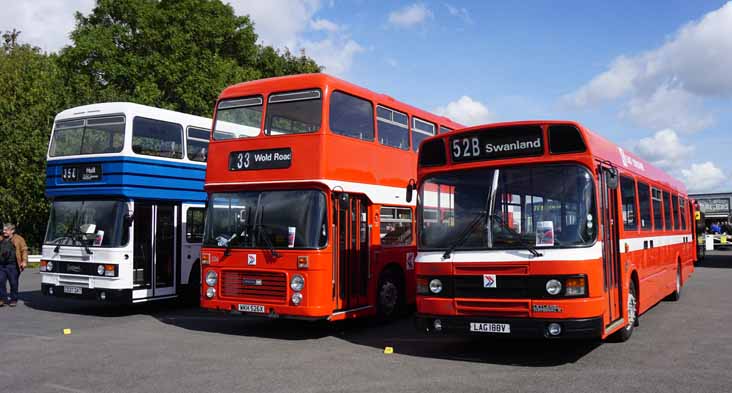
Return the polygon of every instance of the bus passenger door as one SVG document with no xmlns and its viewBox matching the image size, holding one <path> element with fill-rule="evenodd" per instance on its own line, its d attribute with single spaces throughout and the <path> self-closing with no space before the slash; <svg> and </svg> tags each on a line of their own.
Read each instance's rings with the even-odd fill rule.
<svg viewBox="0 0 732 393">
<path fill-rule="evenodd" d="M 334 193 L 334 222 L 336 226 L 336 233 L 338 238 L 336 242 L 337 248 L 337 290 L 338 297 L 337 306 L 338 310 L 348 310 L 368 305 L 367 291 L 370 277 L 368 269 L 369 257 L 368 210 L 367 200 L 361 196 L 356 196 L 339 193 Z"/>
<path fill-rule="evenodd" d="M 166 296 L 175 294 L 176 250 L 177 206 L 170 203 L 155 203 L 136 201 L 134 209 L 133 268 L 133 299 L 141 299 L 159 296 Z"/>
<path fill-rule="evenodd" d="M 601 166 L 600 171 L 601 216 L 602 222 L 604 287 L 608 304 L 607 307 L 609 320 L 605 321 L 607 326 L 617 321 L 622 317 L 621 296 L 622 287 L 621 282 L 620 255 L 618 229 L 618 188 L 619 178 L 616 168 Z"/>
</svg>

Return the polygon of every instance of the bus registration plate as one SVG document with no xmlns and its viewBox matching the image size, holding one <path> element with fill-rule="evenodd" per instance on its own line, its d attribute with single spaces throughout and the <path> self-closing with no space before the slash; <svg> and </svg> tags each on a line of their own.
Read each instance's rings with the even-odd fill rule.
<svg viewBox="0 0 732 393">
<path fill-rule="evenodd" d="M 238 304 L 238 311 L 243 312 L 264 313 L 265 313 L 265 307 L 262 305 L 240 304 Z"/>
<path fill-rule="evenodd" d="M 470 322 L 470 331 L 473 332 L 498 333 L 506 333 L 504 334 L 510 333 L 510 324 L 490 323 L 482 323 Z"/>
<path fill-rule="evenodd" d="M 82 293 L 82 288 L 78 287 L 72 287 L 67 286 L 63 287 L 63 292 L 69 294 L 76 294 L 81 295 Z"/>
</svg>

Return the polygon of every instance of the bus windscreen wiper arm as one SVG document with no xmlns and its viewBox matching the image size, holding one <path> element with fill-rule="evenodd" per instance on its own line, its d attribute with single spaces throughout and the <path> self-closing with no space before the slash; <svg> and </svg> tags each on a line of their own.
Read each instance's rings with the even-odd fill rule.
<svg viewBox="0 0 732 393">
<path fill-rule="evenodd" d="M 276 250 L 273 244 L 269 238 L 265 232 L 264 234 L 265 224 L 256 224 L 254 228 L 257 228 L 257 237 L 261 237 L 264 241 L 265 245 L 269 250 L 273 258 L 277 258 L 282 257 Z"/>
<path fill-rule="evenodd" d="M 500 216 L 496 214 L 492 214 L 491 218 L 499 223 L 499 225 L 509 231 L 520 243 L 523 246 L 532 254 L 536 257 L 540 257 L 544 255 L 539 252 L 531 245 L 522 238 L 522 235 L 506 224 Z"/>
<path fill-rule="evenodd" d="M 477 224 L 483 222 L 487 215 L 487 211 L 481 211 L 466 228 L 460 235 L 457 240 L 450 245 L 443 255 L 442 259 L 448 259 L 453 251 L 462 244 L 469 238 Z"/>
</svg>

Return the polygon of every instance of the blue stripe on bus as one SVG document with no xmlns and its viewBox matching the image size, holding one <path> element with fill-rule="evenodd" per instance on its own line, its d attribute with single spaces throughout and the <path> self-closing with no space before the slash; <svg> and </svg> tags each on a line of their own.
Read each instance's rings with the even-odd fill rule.
<svg viewBox="0 0 732 393">
<path fill-rule="evenodd" d="M 195 201 L 205 201 L 206 197 L 203 188 L 205 176 L 205 165 L 199 165 L 125 156 L 84 158 L 53 160 L 47 162 L 46 187 L 46 196 L 51 197 L 87 195 L 117 195 L 132 198 L 151 198 L 171 200 L 189 199 Z M 69 165 L 86 164 L 102 164 L 102 176 L 99 181 L 81 182 L 64 182 L 61 177 L 62 167 Z"/>
</svg>

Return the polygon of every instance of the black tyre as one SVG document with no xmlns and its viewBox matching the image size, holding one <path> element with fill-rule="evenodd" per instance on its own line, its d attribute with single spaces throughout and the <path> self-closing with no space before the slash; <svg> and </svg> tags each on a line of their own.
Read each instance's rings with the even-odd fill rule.
<svg viewBox="0 0 732 393">
<path fill-rule="evenodd" d="M 385 320 L 392 320 L 398 316 L 403 312 L 405 300 L 404 297 L 404 285 L 400 275 L 392 270 L 386 270 L 381 274 L 377 289 L 377 308 L 379 318 Z"/>
<path fill-rule="evenodd" d="M 634 281 L 631 280 L 626 304 L 628 322 L 626 326 L 612 335 L 611 340 L 615 342 L 625 342 L 631 337 L 634 329 L 638 325 L 637 298 L 637 290 Z"/>
<path fill-rule="evenodd" d="M 201 280 L 200 271 L 200 265 L 197 261 L 193 266 L 189 275 L 188 283 L 183 290 L 180 297 L 181 302 L 187 305 L 196 307 L 200 306 L 200 284 Z"/>
</svg>

